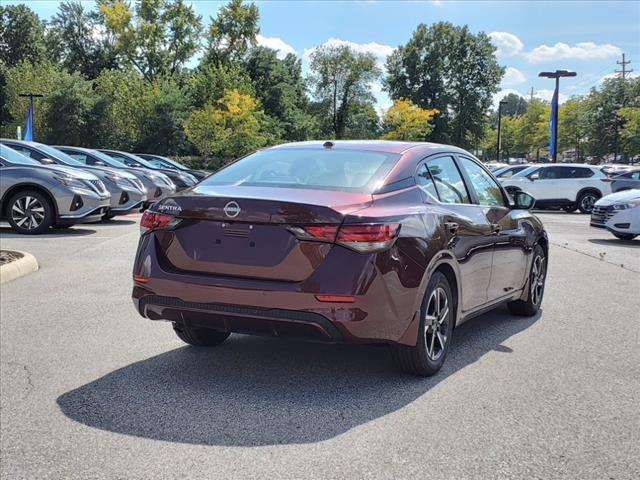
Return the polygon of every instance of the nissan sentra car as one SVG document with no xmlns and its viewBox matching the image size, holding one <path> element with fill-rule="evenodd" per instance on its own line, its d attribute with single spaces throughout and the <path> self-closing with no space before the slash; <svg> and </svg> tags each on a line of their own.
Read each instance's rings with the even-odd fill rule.
<svg viewBox="0 0 640 480">
<path fill-rule="evenodd" d="M 505 303 L 514 314 L 535 316 L 540 308 L 544 291 L 548 254 L 548 239 L 540 220 L 529 212 L 535 199 L 521 190 L 512 199 L 487 169 L 469 152 L 449 145 L 382 141 L 297 142 L 261 150 L 228 165 L 184 193 L 170 196 L 155 204 L 141 219 L 141 234 L 133 271 L 133 301 L 139 313 L 148 319 L 172 321 L 174 332 L 186 343 L 197 346 L 219 346 L 232 332 L 311 339 L 316 341 L 389 344 L 399 368 L 416 375 L 432 375 L 440 369 L 446 357 L 455 327 L 471 318 Z"/>
</svg>

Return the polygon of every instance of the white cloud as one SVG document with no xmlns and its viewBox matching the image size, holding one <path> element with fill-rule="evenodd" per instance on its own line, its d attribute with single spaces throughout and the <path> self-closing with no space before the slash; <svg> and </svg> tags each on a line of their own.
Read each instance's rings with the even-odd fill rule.
<svg viewBox="0 0 640 480">
<path fill-rule="evenodd" d="M 533 49 L 532 51 L 525 54 L 526 58 L 532 63 L 539 63 L 564 59 L 590 60 L 597 59 L 601 59 L 619 56 L 622 52 L 619 47 L 609 44 L 597 44 L 593 42 L 583 42 L 577 43 L 573 46 L 560 42 L 552 46 L 541 45 Z"/>
<path fill-rule="evenodd" d="M 608 74 L 607 74 L 600 78 L 597 83 L 600 84 L 604 83 L 604 81 L 610 79 L 614 78 L 618 78 L 621 76 L 619 73 L 613 72 Z M 631 72 L 626 75 L 626 78 L 636 78 L 640 76 L 640 72 Z"/>
<path fill-rule="evenodd" d="M 325 42 L 317 47 L 304 50 L 303 59 L 308 60 L 313 52 L 319 47 L 333 47 L 346 46 L 359 53 L 372 53 L 376 58 L 376 62 L 379 68 L 384 69 L 387 56 L 391 54 L 395 49 L 395 47 L 375 42 L 363 43 L 358 43 L 331 37 Z"/>
<path fill-rule="evenodd" d="M 268 37 L 258 34 L 256 38 L 258 45 L 276 50 L 278 53 L 278 58 L 283 59 L 288 53 L 296 54 L 296 50 L 292 46 L 288 44 L 278 37 Z"/>
<path fill-rule="evenodd" d="M 554 90 L 548 89 L 542 89 L 534 92 L 534 98 L 535 98 L 551 102 L 554 92 Z M 560 104 L 564 103 L 569 98 L 561 92 L 558 98 Z"/>
<path fill-rule="evenodd" d="M 515 35 L 508 32 L 492 32 L 488 34 L 493 44 L 497 49 L 496 54 L 500 56 L 511 56 L 519 54 L 525 46 L 520 39 Z"/>
<path fill-rule="evenodd" d="M 527 80 L 524 74 L 517 69 L 513 67 L 507 67 L 503 78 L 501 83 L 501 87 L 512 87 L 523 83 Z"/>
</svg>

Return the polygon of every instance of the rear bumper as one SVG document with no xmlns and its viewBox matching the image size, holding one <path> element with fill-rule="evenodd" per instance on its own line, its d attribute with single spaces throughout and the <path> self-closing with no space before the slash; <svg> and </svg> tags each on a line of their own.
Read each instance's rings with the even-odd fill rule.
<svg viewBox="0 0 640 480">
<path fill-rule="evenodd" d="M 288 281 L 176 271 L 159 251 L 154 234 L 141 237 L 133 273 L 144 277 L 144 283 L 135 282 L 132 293 L 133 302 L 141 316 L 154 320 L 164 320 L 227 331 L 261 335 L 297 337 L 317 341 L 355 343 L 392 343 L 415 344 L 417 331 L 413 332 L 423 293 L 420 282 L 425 270 L 409 260 L 394 246 L 391 250 L 371 255 L 362 255 L 341 247 L 335 247 L 307 279 L 300 281 Z M 316 295 L 352 296 L 352 302 L 320 301 Z"/>
<path fill-rule="evenodd" d="M 343 342 L 343 336 L 329 319 L 322 315 L 314 312 L 239 306 L 211 303 L 186 302 L 178 298 L 155 295 L 147 292 L 143 288 L 136 286 L 133 293 L 134 304 L 141 315 L 152 320 L 167 320 L 190 326 L 209 328 L 224 331 L 253 334 L 276 337 L 301 338 L 323 342 Z"/>
</svg>

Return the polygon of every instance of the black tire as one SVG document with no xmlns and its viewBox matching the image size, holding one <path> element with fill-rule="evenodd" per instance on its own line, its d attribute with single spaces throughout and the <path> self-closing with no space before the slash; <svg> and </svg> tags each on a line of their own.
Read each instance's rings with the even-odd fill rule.
<svg viewBox="0 0 640 480">
<path fill-rule="evenodd" d="M 9 200 L 7 204 L 6 217 L 13 230 L 21 234 L 27 234 L 34 235 L 43 233 L 49 229 L 53 224 L 55 219 L 55 211 L 53 205 L 47 196 L 35 190 L 23 190 L 13 195 Z M 23 216 L 18 212 L 24 211 Z"/>
<path fill-rule="evenodd" d="M 398 368 L 407 373 L 420 376 L 432 376 L 440 370 L 446 358 L 451 342 L 454 324 L 456 319 L 456 311 L 450 285 L 445 275 L 437 271 L 430 279 L 421 308 L 421 318 L 416 346 L 408 346 L 397 344 L 391 346 L 392 356 Z M 442 307 L 442 298 L 446 296 L 446 305 Z M 438 308 L 434 309 L 436 301 L 440 302 Z M 436 300 L 437 295 L 440 299 Z"/>
<path fill-rule="evenodd" d="M 627 234 L 621 233 L 611 232 L 615 237 L 621 240 L 633 240 L 633 239 L 638 236 L 635 234 Z"/>
<path fill-rule="evenodd" d="M 586 214 L 590 214 L 596 201 L 601 198 L 600 194 L 594 191 L 586 191 L 579 196 L 577 203 L 579 209 L 581 213 Z"/>
<path fill-rule="evenodd" d="M 529 275 L 529 281 L 527 285 L 528 291 L 527 300 L 518 300 L 507 303 L 507 307 L 512 314 L 523 316 L 533 316 L 539 311 L 543 298 L 545 286 L 547 269 L 547 258 L 544 251 L 540 245 L 536 245 L 533 251 L 533 258 Z"/>
<path fill-rule="evenodd" d="M 180 324 L 174 323 L 173 326 L 174 331 L 179 338 L 184 342 L 193 346 L 202 347 L 210 347 L 222 344 L 229 336 L 231 332 L 224 332 L 206 328 L 188 327 Z"/>
<path fill-rule="evenodd" d="M 562 207 L 564 211 L 568 213 L 572 213 L 576 211 L 578 208 L 577 206 L 573 205 L 569 206 Z"/>
<path fill-rule="evenodd" d="M 116 215 L 112 213 L 107 213 L 102 216 L 102 221 L 109 221 L 113 219 Z"/>
</svg>

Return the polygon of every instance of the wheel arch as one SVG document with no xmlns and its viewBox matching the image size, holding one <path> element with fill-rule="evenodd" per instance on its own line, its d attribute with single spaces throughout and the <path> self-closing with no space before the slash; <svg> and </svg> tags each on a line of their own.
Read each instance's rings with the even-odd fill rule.
<svg viewBox="0 0 640 480">
<path fill-rule="evenodd" d="M 585 187 L 578 191 L 575 201 L 577 203 L 582 195 L 586 193 L 592 192 L 596 194 L 600 197 L 604 196 L 603 195 L 603 192 L 596 187 L 590 186 L 589 187 Z"/>
<path fill-rule="evenodd" d="M 8 215 L 8 211 L 7 213 L 9 199 L 18 192 L 26 190 L 34 190 L 44 195 L 51 203 L 54 209 L 54 219 L 58 220 L 58 207 L 54 195 L 47 189 L 41 185 L 33 183 L 22 183 L 11 186 L 5 193 L 0 202 L 0 215 L 5 219 Z"/>
<path fill-rule="evenodd" d="M 460 288 L 460 273 L 455 256 L 450 252 L 445 249 L 435 254 L 425 269 L 424 273 L 416 300 L 416 304 L 414 310 L 414 316 L 408 327 L 400 338 L 397 343 L 415 347 L 416 344 L 420 320 L 420 316 L 416 314 L 420 310 L 426 291 L 428 284 L 434 273 L 441 272 L 449 281 L 454 299 L 454 306 L 455 316 L 454 329 L 461 313 L 460 310 L 461 300 L 463 293 Z"/>
</svg>

